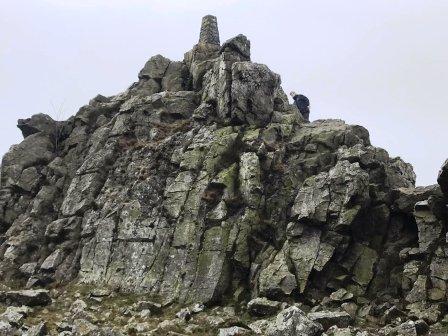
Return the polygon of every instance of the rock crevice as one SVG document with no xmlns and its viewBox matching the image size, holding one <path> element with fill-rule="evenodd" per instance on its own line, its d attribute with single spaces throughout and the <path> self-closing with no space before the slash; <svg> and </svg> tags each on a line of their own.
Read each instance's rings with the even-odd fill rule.
<svg viewBox="0 0 448 336">
<path fill-rule="evenodd" d="M 29 288 L 82 283 L 97 287 L 105 286 L 122 293 L 134 293 L 160 299 L 162 305 L 203 303 L 209 305 L 231 303 L 242 306 L 250 299 L 268 298 L 269 308 L 257 307 L 257 311 L 277 311 L 283 302 L 292 305 L 265 326 L 254 326 L 252 330 L 265 330 L 266 335 L 318 335 L 332 326 L 347 328 L 354 323 L 350 308 L 370 302 L 381 304 L 396 302 L 405 313 L 434 324 L 441 319 L 448 292 L 448 275 L 446 196 L 446 163 L 439 176 L 440 185 L 416 189 L 412 167 L 399 158 L 391 158 L 385 150 L 371 146 L 367 129 L 338 120 L 304 121 L 283 92 L 280 77 L 264 65 L 250 62 L 250 41 L 242 34 L 220 45 L 216 17 L 204 17 L 199 43 L 178 63 L 159 55 L 151 57 L 139 74 L 137 82 L 124 92 L 112 97 L 97 96 L 66 121 L 58 122 L 43 114 L 18 121 L 25 140 L 11 149 L 2 160 L 0 198 L 0 279 L 2 283 Z M 330 294 L 343 291 L 348 312 L 332 312 Z M 307 315 L 296 306 L 300 303 L 316 310 Z"/>
</svg>

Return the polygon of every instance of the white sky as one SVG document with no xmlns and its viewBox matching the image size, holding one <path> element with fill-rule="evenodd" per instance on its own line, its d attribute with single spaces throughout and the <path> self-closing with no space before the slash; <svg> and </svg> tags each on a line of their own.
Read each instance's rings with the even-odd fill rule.
<svg viewBox="0 0 448 336">
<path fill-rule="evenodd" d="M 298 0 L 219 0 L 1 0 L 0 20 L 0 155 L 4 154 L 12 144 L 21 141 L 21 134 L 15 127 L 17 119 L 44 112 L 60 119 L 66 119 L 97 94 L 112 95 L 121 92 L 137 79 L 138 72 L 150 56 L 160 53 L 174 60 L 179 60 L 198 40 L 201 17 L 210 13 L 218 16 L 222 41 L 242 32 L 252 41 L 252 59 L 265 64 L 282 76 L 284 91 L 296 90 L 307 95 L 312 103 L 311 118 L 340 118 L 366 127 L 370 131 L 372 143 L 413 164 L 420 185 L 435 183 L 438 170 L 447 156 L 448 95 L 445 91 L 448 79 L 448 1 L 444 0 Z"/>
</svg>

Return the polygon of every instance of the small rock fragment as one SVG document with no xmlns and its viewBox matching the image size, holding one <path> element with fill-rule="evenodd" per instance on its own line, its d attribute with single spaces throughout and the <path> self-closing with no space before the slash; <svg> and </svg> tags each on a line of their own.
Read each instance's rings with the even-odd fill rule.
<svg viewBox="0 0 448 336">
<path fill-rule="evenodd" d="M 257 298 L 250 301 L 247 306 L 248 310 L 251 315 L 258 316 L 265 316 L 272 315 L 276 313 L 280 310 L 281 306 L 281 302 L 268 300 L 267 298 Z"/>
<path fill-rule="evenodd" d="M 326 330 L 332 326 L 336 326 L 340 328 L 345 328 L 351 325 L 353 321 L 352 317 L 346 312 L 318 311 L 320 312 L 313 312 L 308 314 L 308 318 L 315 322 L 320 323 L 323 327 Z"/>
</svg>

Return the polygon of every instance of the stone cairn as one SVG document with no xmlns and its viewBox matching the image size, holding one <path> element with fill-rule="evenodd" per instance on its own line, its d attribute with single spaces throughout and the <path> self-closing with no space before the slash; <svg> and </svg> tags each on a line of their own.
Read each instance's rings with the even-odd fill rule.
<svg viewBox="0 0 448 336">
<path fill-rule="evenodd" d="M 212 44 L 216 45 L 220 45 L 220 40 L 218 26 L 216 17 L 212 15 L 208 15 L 204 17 L 203 16 L 202 22 L 199 43 Z"/>
</svg>

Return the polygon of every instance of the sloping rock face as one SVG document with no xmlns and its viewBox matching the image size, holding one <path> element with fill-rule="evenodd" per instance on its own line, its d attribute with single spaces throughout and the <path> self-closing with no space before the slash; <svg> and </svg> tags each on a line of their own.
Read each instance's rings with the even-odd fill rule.
<svg viewBox="0 0 448 336">
<path fill-rule="evenodd" d="M 159 55 L 152 57 L 139 74 L 139 80 L 123 93 L 110 97 L 97 96 L 66 122 L 55 122 L 45 115 L 18 121 L 25 138 L 21 144 L 12 147 L 3 159 L 1 170 L 0 211 L 0 278 L 5 283 L 31 287 L 74 282 L 153 296 L 165 303 L 218 303 L 228 299 L 238 303 L 258 296 L 281 301 L 300 300 L 314 305 L 342 287 L 361 303 L 367 299 L 404 299 L 410 311 L 421 319 L 427 306 L 433 307 L 447 300 L 448 262 L 446 234 L 446 201 L 439 187 L 415 188 L 415 175 L 410 165 L 371 145 L 367 129 L 337 120 L 319 120 L 309 123 L 301 119 L 296 108 L 289 104 L 279 77 L 266 66 L 250 62 L 250 42 L 242 34 L 228 41 L 221 47 L 213 23 L 207 21 L 200 42 L 178 63 Z M 445 169 L 441 174 L 442 189 L 446 192 Z M 272 327 L 268 334 L 275 335 L 283 333 Z M 313 326 L 312 335 L 321 333 L 321 328 Z"/>
</svg>

